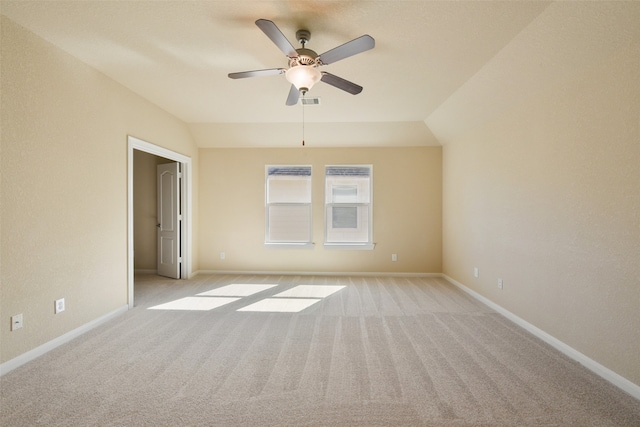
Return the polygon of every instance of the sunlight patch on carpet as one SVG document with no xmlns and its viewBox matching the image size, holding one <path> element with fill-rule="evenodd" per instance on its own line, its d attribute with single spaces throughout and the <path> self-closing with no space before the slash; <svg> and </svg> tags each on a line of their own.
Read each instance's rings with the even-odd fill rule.
<svg viewBox="0 0 640 427">
<path fill-rule="evenodd" d="M 297 313 L 322 300 L 319 299 L 296 299 L 274 298 L 268 298 L 239 309 L 237 311 L 266 312 L 290 312 Z"/>
<path fill-rule="evenodd" d="M 345 286 L 317 285 L 299 285 L 293 288 L 275 295 L 274 297 L 303 298 L 324 298 L 333 294 L 345 288 Z"/>
<path fill-rule="evenodd" d="M 277 284 L 232 284 L 197 294 L 199 296 L 236 296 L 240 297 L 249 296 L 277 286 Z"/>
<path fill-rule="evenodd" d="M 208 311 L 239 300 L 241 298 L 222 298 L 200 297 L 187 297 L 148 308 L 150 310 L 181 310 L 204 311 Z"/>
</svg>

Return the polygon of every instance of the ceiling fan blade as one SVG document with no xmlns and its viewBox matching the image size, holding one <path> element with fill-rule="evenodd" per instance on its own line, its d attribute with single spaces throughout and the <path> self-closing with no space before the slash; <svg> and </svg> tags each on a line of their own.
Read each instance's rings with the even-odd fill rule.
<svg viewBox="0 0 640 427">
<path fill-rule="evenodd" d="M 231 73 L 228 74 L 228 77 L 232 79 L 237 79 L 253 77 L 265 76 L 272 75 L 283 74 L 286 70 L 282 68 L 277 68 L 273 69 L 267 69 L 250 71 Z"/>
<path fill-rule="evenodd" d="M 287 57 L 298 57 L 298 54 L 295 48 L 272 21 L 264 19 L 258 19 L 255 23 L 271 40 Z"/>
<path fill-rule="evenodd" d="M 299 99 L 300 93 L 300 91 L 293 85 L 292 84 L 286 101 L 286 105 L 288 106 L 292 106 L 297 104 Z"/>
<path fill-rule="evenodd" d="M 320 60 L 324 65 L 330 64 L 349 57 L 371 49 L 375 47 L 375 41 L 370 35 L 364 35 L 330 50 L 318 56 Z"/>
<path fill-rule="evenodd" d="M 351 82 L 332 74 L 325 72 L 322 73 L 321 81 L 328 84 L 354 95 L 358 94 L 363 91 L 363 87 Z"/>
</svg>

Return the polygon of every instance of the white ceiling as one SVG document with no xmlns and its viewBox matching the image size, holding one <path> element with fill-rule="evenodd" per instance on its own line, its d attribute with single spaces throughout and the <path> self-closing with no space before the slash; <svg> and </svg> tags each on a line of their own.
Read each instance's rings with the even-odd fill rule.
<svg viewBox="0 0 640 427">
<path fill-rule="evenodd" d="M 231 72 L 288 66 L 285 57 L 254 23 L 259 17 L 274 21 L 296 48 L 295 33 L 300 27 L 312 31 L 308 48 L 320 53 L 367 33 L 376 39 L 376 48 L 322 68 L 365 87 L 361 94 L 353 96 L 320 82 L 307 95 L 321 98 L 321 105 L 304 107 L 306 131 L 322 145 L 436 145 L 482 123 L 545 85 L 555 84 L 596 55 L 607 56 L 620 38 L 610 29 L 622 26 L 633 28 L 637 17 L 608 2 L 596 4 L 531 1 L 484 2 L 380 1 L 1 1 L 1 13 L 189 124 L 199 146 L 291 145 L 291 137 L 299 141 L 302 106 L 285 107 L 289 84 L 283 75 L 236 80 L 226 77 Z"/>
</svg>

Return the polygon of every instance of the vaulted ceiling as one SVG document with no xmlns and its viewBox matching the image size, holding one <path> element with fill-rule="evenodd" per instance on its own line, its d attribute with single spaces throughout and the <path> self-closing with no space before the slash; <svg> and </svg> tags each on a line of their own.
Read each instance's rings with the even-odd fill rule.
<svg viewBox="0 0 640 427">
<path fill-rule="evenodd" d="M 620 41 L 613 28 L 634 26 L 612 3 L 518 1 L 494 2 L 379 1 L 1 1 L 1 13 L 187 123 L 199 146 L 288 146 L 299 142 L 303 106 L 285 106 L 290 85 L 282 75 L 235 80 L 226 77 L 231 72 L 288 66 L 285 56 L 254 23 L 259 18 L 271 19 L 296 48 L 295 32 L 303 27 L 312 33 L 307 47 L 321 53 L 367 33 L 377 41 L 374 49 L 323 67 L 327 71 L 363 86 L 363 92 L 355 96 L 320 82 L 306 96 L 321 98 L 320 105 L 303 107 L 308 136 L 321 146 L 416 146 L 441 144 L 483 123 L 544 87 L 562 83 L 571 73 L 609 54 Z"/>
</svg>

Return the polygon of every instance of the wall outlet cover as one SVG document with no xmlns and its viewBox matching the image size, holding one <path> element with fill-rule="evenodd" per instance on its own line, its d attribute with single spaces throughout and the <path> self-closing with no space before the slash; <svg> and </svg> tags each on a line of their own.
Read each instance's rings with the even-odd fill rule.
<svg viewBox="0 0 640 427">
<path fill-rule="evenodd" d="M 65 301 L 63 297 L 62 299 L 55 300 L 55 314 L 61 313 L 61 312 L 65 311 Z"/>
<path fill-rule="evenodd" d="M 19 314 L 11 317 L 11 331 L 14 331 L 23 327 L 23 314 Z"/>
</svg>

